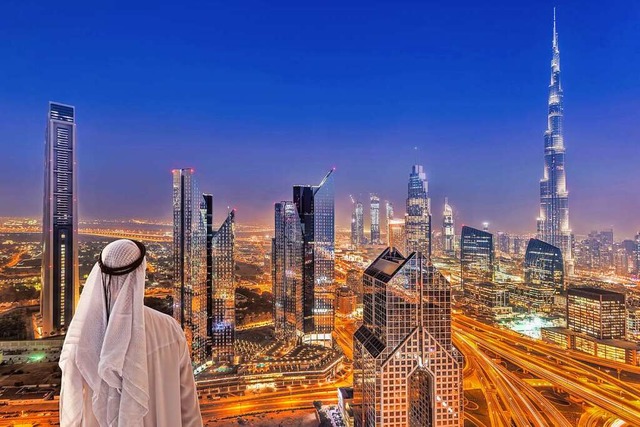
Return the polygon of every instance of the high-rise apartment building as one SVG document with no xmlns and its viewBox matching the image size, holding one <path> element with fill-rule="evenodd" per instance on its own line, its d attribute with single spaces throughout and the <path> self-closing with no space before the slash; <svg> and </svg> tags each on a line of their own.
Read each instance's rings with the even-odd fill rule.
<svg viewBox="0 0 640 427">
<path fill-rule="evenodd" d="M 365 243 L 364 230 L 364 222 L 363 207 L 362 203 L 352 198 L 353 210 L 352 214 L 351 231 L 351 241 L 352 247 L 357 248 L 361 246 Z"/>
<path fill-rule="evenodd" d="M 390 201 L 386 200 L 385 203 L 385 230 L 388 231 L 389 227 L 389 221 L 394 218 L 394 210 L 393 205 Z M 389 241 L 389 237 L 387 234 L 387 245 Z"/>
<path fill-rule="evenodd" d="M 302 313 L 302 334 L 301 339 L 303 343 L 331 346 L 334 315 L 334 302 L 335 298 L 334 279 L 335 258 L 333 169 L 331 170 L 318 185 L 297 185 L 293 187 L 293 202 L 284 202 L 277 204 L 275 212 L 276 236 L 272 241 L 273 283 L 275 302 L 274 316 L 278 322 L 285 317 L 287 302 L 282 300 L 297 281 L 285 276 L 297 274 L 295 269 L 290 273 L 288 269 L 297 268 L 298 260 L 289 260 L 285 257 L 296 257 L 298 250 L 297 241 L 298 226 L 303 247 L 298 258 L 301 266 L 302 288 L 302 309 L 295 313 Z M 297 226 L 293 218 L 294 212 L 298 215 Z M 288 323 L 297 325 L 297 321 Z M 295 298 L 298 302 L 298 291 Z"/>
<path fill-rule="evenodd" d="M 561 249 L 567 275 L 573 275 L 574 265 L 572 249 L 572 240 L 569 219 L 568 193 L 566 181 L 565 148 L 563 137 L 563 92 L 560 77 L 560 57 L 554 8 L 554 17 L 552 47 L 551 74 L 548 102 L 548 125 L 545 133 L 544 156 L 544 170 L 543 177 L 540 182 L 540 214 L 537 221 L 537 238 Z"/>
<path fill-rule="evenodd" d="M 393 427 L 463 426 L 462 355 L 451 342 L 451 290 L 448 282 L 440 272 L 432 266 L 421 252 L 413 252 L 406 257 L 393 248 L 388 248 L 366 269 L 363 278 L 364 287 L 363 324 L 354 334 L 354 420 L 356 426 L 365 427 L 380 426 Z"/>
<path fill-rule="evenodd" d="M 380 235 L 380 200 L 378 196 L 374 194 L 370 194 L 370 218 L 371 224 L 370 228 L 371 244 L 381 244 Z"/>
<path fill-rule="evenodd" d="M 453 212 L 452 208 L 448 202 L 448 198 L 445 198 L 445 202 L 443 216 L 443 249 L 445 253 L 450 256 L 455 256 L 455 232 Z"/>
<path fill-rule="evenodd" d="M 274 302 L 273 314 L 276 338 L 283 341 L 296 342 L 304 336 L 304 299 L 303 268 L 304 264 L 302 227 L 297 209 L 294 202 L 275 203 L 275 235 L 272 241 L 272 278 Z"/>
<path fill-rule="evenodd" d="M 462 285 L 469 281 L 476 282 L 489 282 L 493 281 L 494 267 L 494 253 L 493 238 L 492 234 L 486 231 L 480 230 L 467 226 L 462 226 L 461 241 L 460 245 L 461 249 L 461 271 Z"/>
<path fill-rule="evenodd" d="M 211 278 L 212 282 L 210 326 L 208 330 L 212 343 L 211 355 L 214 361 L 232 361 L 235 355 L 234 349 L 235 333 L 235 210 L 231 210 L 218 230 L 212 234 L 211 248 L 212 268 Z"/>
<path fill-rule="evenodd" d="M 63 333 L 70 324 L 79 296 L 78 243 L 77 174 L 75 107 L 54 102 L 49 102 L 45 139 L 45 167 L 43 217 L 43 235 L 41 305 L 42 329 L 42 337 Z"/>
<path fill-rule="evenodd" d="M 173 315 L 185 332 L 186 337 L 191 349 L 191 354 L 194 365 L 199 366 L 208 360 L 207 347 L 210 341 L 207 326 L 207 209 L 206 200 L 199 191 L 194 175 L 193 169 L 176 169 L 172 171 L 173 177 L 173 239 L 174 273 Z"/>
<path fill-rule="evenodd" d="M 408 189 L 408 197 L 406 203 L 406 207 L 407 213 L 405 219 L 406 245 L 406 251 L 411 252 L 416 251 L 421 252 L 428 258 L 431 254 L 431 217 L 430 200 L 428 196 L 428 184 L 423 166 L 419 165 L 414 165 L 409 176 Z"/>
<path fill-rule="evenodd" d="M 398 250 L 401 254 L 406 254 L 406 243 L 405 220 L 403 219 L 390 219 L 388 225 L 388 230 L 387 232 L 388 236 L 389 246 L 394 248 Z"/>
</svg>

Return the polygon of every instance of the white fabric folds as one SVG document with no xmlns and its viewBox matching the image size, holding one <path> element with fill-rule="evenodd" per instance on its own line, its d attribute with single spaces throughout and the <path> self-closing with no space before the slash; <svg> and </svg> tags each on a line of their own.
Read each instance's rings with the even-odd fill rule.
<svg viewBox="0 0 640 427">
<path fill-rule="evenodd" d="M 146 259 L 132 272 L 119 276 L 104 275 L 97 262 L 87 280 L 74 316 L 67 332 L 59 363 L 62 370 L 62 386 L 60 398 L 60 421 L 62 426 L 83 426 L 83 404 L 85 394 L 91 393 L 91 408 L 96 421 L 102 427 L 143 426 L 143 419 L 149 409 L 149 386 L 145 329 L 144 300 L 144 288 Z M 142 252 L 132 240 L 119 240 L 108 244 L 102 253 L 102 262 L 105 266 L 116 268 L 130 265 L 140 258 Z M 103 284 L 110 281 L 110 299 L 106 301 Z M 107 320 L 108 304 L 110 308 Z"/>
</svg>

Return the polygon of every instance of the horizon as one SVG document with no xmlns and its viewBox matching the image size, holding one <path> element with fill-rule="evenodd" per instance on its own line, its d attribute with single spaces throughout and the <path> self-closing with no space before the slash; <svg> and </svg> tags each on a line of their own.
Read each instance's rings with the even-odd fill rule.
<svg viewBox="0 0 640 427">
<path fill-rule="evenodd" d="M 390 12 L 378 3 L 358 8 L 358 18 L 335 13 L 349 8 L 334 5 L 269 8 L 249 3 L 244 8 L 201 6 L 202 16 L 215 16 L 207 22 L 192 10 L 176 11 L 160 5 L 152 23 L 137 22 L 145 13 L 139 10 L 124 18 L 105 5 L 100 17 L 88 13 L 90 6 L 71 3 L 64 5 L 30 5 L 6 14 L 15 18 L 6 28 L 24 41 L 8 47 L 6 58 L 11 67 L 1 97 L 6 122 L 1 146 L 7 155 L 0 179 L 0 216 L 37 217 L 42 209 L 42 148 L 47 102 L 52 100 L 76 106 L 78 137 L 79 210 L 81 219 L 171 219 L 171 168 L 193 166 L 202 191 L 213 194 L 216 221 L 228 205 L 238 210 L 238 222 L 263 226 L 273 224 L 273 203 L 290 199 L 294 183 L 319 183 L 328 169 L 336 165 L 336 228 L 346 228 L 350 220 L 349 193 L 363 200 L 368 225 L 368 193 L 393 202 L 396 215 L 403 214 L 407 179 L 412 164 L 423 164 L 429 181 L 434 229 L 440 229 L 443 200 L 448 195 L 459 229 L 463 223 L 478 228 L 488 220 L 491 232 L 534 233 L 538 211 L 552 34 L 552 2 L 514 7 L 506 3 L 469 9 L 469 4 L 430 7 L 412 4 Z M 634 20 L 640 9 L 635 3 L 613 2 L 606 8 L 563 2 L 557 12 L 565 101 L 565 136 L 571 229 L 576 236 L 613 227 L 616 236 L 632 237 L 640 228 L 637 166 L 640 154 L 635 143 L 640 136 L 634 117 L 640 92 L 634 67 L 640 60 L 634 41 L 640 39 Z M 62 40 L 45 38 L 48 31 L 61 29 L 81 38 L 73 47 L 79 54 L 60 53 Z M 166 34 L 157 24 L 176 20 L 173 34 Z M 122 26 L 110 42 L 91 45 Z M 386 23 L 384 36 L 374 30 Z"/>
</svg>

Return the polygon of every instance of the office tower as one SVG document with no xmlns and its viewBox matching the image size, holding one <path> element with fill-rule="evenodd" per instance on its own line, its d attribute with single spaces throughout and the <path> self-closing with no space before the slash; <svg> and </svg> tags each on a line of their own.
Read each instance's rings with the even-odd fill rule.
<svg viewBox="0 0 640 427">
<path fill-rule="evenodd" d="M 380 244 L 380 201 L 378 196 L 374 194 L 370 194 L 370 216 L 371 224 L 370 228 L 371 244 Z"/>
<path fill-rule="evenodd" d="M 637 233 L 635 237 L 635 269 L 636 275 L 640 276 L 640 232 Z"/>
<path fill-rule="evenodd" d="M 358 268 L 351 268 L 347 270 L 346 279 L 346 286 L 353 291 L 356 296 L 356 302 L 358 308 L 362 308 L 363 298 L 362 270 Z"/>
<path fill-rule="evenodd" d="M 405 219 L 406 245 L 406 250 L 409 252 L 418 251 L 423 253 L 427 258 L 431 256 L 431 219 L 430 200 L 428 196 L 428 185 L 425 173 L 421 165 L 414 165 L 409 177 L 408 188 L 408 196 L 406 204 L 407 214 Z"/>
<path fill-rule="evenodd" d="M 353 206 L 352 218 L 351 227 L 351 243 L 353 248 L 358 248 L 365 243 L 364 230 L 364 225 L 363 206 L 361 202 L 354 200 L 351 195 L 351 199 Z"/>
<path fill-rule="evenodd" d="M 557 292 L 564 290 L 564 267 L 561 250 L 553 245 L 537 239 L 530 239 L 526 251 L 524 262 L 524 277 L 525 283 L 550 288 Z"/>
<path fill-rule="evenodd" d="M 443 216 L 443 248 L 445 253 L 450 256 L 455 256 L 455 231 L 453 213 L 452 207 L 448 203 L 448 198 L 445 198 L 445 202 Z"/>
<path fill-rule="evenodd" d="M 499 251 L 504 254 L 507 254 L 511 253 L 511 239 L 510 235 L 504 232 L 499 231 L 497 234 L 497 243 Z"/>
<path fill-rule="evenodd" d="M 388 233 L 389 246 L 396 249 L 403 254 L 407 253 L 406 250 L 406 243 L 405 220 L 403 219 L 390 219 L 388 226 Z"/>
<path fill-rule="evenodd" d="M 493 237 L 491 233 L 463 225 L 461 235 L 461 271 L 462 285 L 470 281 L 475 282 L 493 281 L 493 269 L 494 258 Z"/>
<path fill-rule="evenodd" d="M 47 120 L 45 140 L 45 169 L 43 211 L 43 238 L 41 299 L 42 337 L 64 333 L 72 318 L 79 295 L 78 248 L 78 237 L 77 180 L 75 107 L 50 101 Z"/>
<path fill-rule="evenodd" d="M 389 227 L 389 221 L 394 218 L 394 212 L 393 205 L 389 200 L 385 201 L 385 226 L 386 226 L 385 230 L 388 231 Z M 387 234 L 387 244 L 389 244 L 389 237 Z"/>
<path fill-rule="evenodd" d="M 185 332 L 186 337 L 191 349 L 192 360 L 195 366 L 199 366 L 206 362 L 208 338 L 207 322 L 207 219 L 203 212 L 207 211 L 206 200 L 198 190 L 193 169 L 176 169 L 172 171 L 173 177 L 173 232 L 174 278 L 173 315 Z"/>
<path fill-rule="evenodd" d="M 304 302 L 303 269 L 304 261 L 302 228 L 298 212 L 294 202 L 275 203 L 275 235 L 272 241 L 272 274 L 274 305 L 273 313 L 276 339 L 296 343 L 304 334 Z"/>
<path fill-rule="evenodd" d="M 573 259 L 571 231 L 569 222 L 568 192 L 566 183 L 565 150 L 563 138 L 563 93 L 560 78 L 560 57 L 554 8 L 554 16 L 551 69 L 551 79 L 549 87 L 548 110 L 548 125 L 545 133 L 544 156 L 544 170 L 543 177 L 540 182 L 540 214 L 537 221 L 537 238 L 561 249 L 565 265 L 565 271 L 569 276 L 573 275 L 574 265 Z"/>
<path fill-rule="evenodd" d="M 234 256 L 235 248 L 235 210 L 231 210 L 222 224 L 216 232 L 212 233 L 211 252 L 212 264 L 211 327 L 208 331 L 211 337 L 212 350 L 211 355 L 214 361 L 233 361 L 234 356 L 235 326 L 235 260 Z"/>
<path fill-rule="evenodd" d="M 304 300 L 303 308 L 304 314 L 304 333 L 303 342 L 330 346 L 332 342 L 333 320 L 334 310 L 333 306 L 334 294 L 333 286 L 334 276 L 334 248 L 335 244 L 334 225 L 334 193 L 333 168 L 327 174 L 319 185 L 297 185 L 293 187 L 293 197 L 302 227 L 304 262 L 303 266 Z"/>
<path fill-rule="evenodd" d="M 451 290 L 448 282 L 440 272 L 431 265 L 421 252 L 413 252 L 406 258 L 393 248 L 388 248 L 366 269 L 363 277 L 364 289 L 364 302 L 363 323 L 354 334 L 354 403 L 361 405 L 354 412 L 355 425 L 362 427 L 382 426 L 394 427 L 463 426 L 462 355 L 451 342 Z"/>
<path fill-rule="evenodd" d="M 604 340 L 626 339 L 626 318 L 625 295 L 617 292 L 596 288 L 582 287 L 569 289 L 567 299 L 567 326 L 571 331 L 584 334 L 593 338 Z"/>
</svg>

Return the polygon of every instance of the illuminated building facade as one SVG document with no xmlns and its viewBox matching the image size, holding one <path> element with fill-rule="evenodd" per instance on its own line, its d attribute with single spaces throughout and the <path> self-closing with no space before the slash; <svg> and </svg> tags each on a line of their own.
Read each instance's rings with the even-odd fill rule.
<svg viewBox="0 0 640 427">
<path fill-rule="evenodd" d="M 304 334 L 303 339 L 305 343 L 331 346 L 332 340 L 334 305 L 334 292 L 333 288 L 335 261 L 335 239 L 334 226 L 335 222 L 333 168 L 323 179 L 319 185 L 297 185 L 293 187 L 293 201 L 297 209 L 302 227 L 303 247 L 303 276 L 304 298 L 303 302 L 304 324 Z"/>
<path fill-rule="evenodd" d="M 443 250 L 447 255 L 451 256 L 455 256 L 455 233 L 453 213 L 452 207 L 448 204 L 448 198 L 445 198 L 445 202 L 443 216 Z"/>
<path fill-rule="evenodd" d="M 363 300 L 363 289 L 362 274 L 362 270 L 354 268 L 350 268 L 352 269 L 347 270 L 346 279 L 346 285 L 356 296 L 356 303 L 358 308 L 362 308 Z"/>
<path fill-rule="evenodd" d="M 380 201 L 378 196 L 374 194 L 370 194 L 370 221 L 371 219 L 370 234 L 371 237 L 370 242 L 372 244 L 381 244 L 380 235 Z"/>
<path fill-rule="evenodd" d="M 549 87 L 548 110 L 548 125 L 545 134 L 544 167 L 543 177 L 540 182 L 540 214 L 537 221 L 537 238 L 561 249 L 567 275 L 573 275 L 573 267 L 572 240 L 569 222 L 568 192 L 566 182 L 565 157 L 565 149 L 563 137 L 563 93 L 560 77 L 560 58 L 554 8 L 554 22 L 552 46 L 551 79 Z"/>
<path fill-rule="evenodd" d="M 585 334 L 591 337 L 599 339 L 624 339 L 626 335 L 626 318 L 625 295 L 617 292 L 596 288 L 569 288 L 567 296 L 567 326 L 572 331 Z"/>
<path fill-rule="evenodd" d="M 388 225 L 388 233 L 389 246 L 394 248 L 398 250 L 401 254 L 406 254 L 406 243 L 405 220 L 403 219 L 390 219 Z"/>
<path fill-rule="evenodd" d="M 302 228 L 297 209 L 294 202 L 275 203 L 275 236 L 272 241 L 272 276 L 274 303 L 273 313 L 276 338 L 283 341 L 296 342 L 304 335 L 304 318 L 303 305 L 304 297 L 303 274 L 303 245 Z"/>
<path fill-rule="evenodd" d="M 193 169 L 177 169 L 172 171 L 173 179 L 173 234 L 174 274 L 173 315 L 185 332 L 186 337 L 191 349 L 192 362 L 197 366 L 202 365 L 208 357 L 207 353 L 209 342 L 207 327 L 207 216 L 202 214 L 206 211 L 206 202 L 199 190 L 195 179 Z"/>
<path fill-rule="evenodd" d="M 635 237 L 635 243 L 636 247 L 635 250 L 635 271 L 637 276 L 640 276 L 640 231 Z"/>
<path fill-rule="evenodd" d="M 560 249 L 546 242 L 536 239 L 530 239 L 526 250 L 524 262 L 524 279 L 526 284 L 536 285 L 547 288 L 557 292 L 564 290 L 564 268 L 562 254 Z"/>
<path fill-rule="evenodd" d="M 626 340 L 626 329 L 628 321 L 625 304 L 625 294 L 598 288 L 581 287 L 567 289 L 567 328 L 542 328 L 542 338 L 546 341 L 555 343 L 563 347 L 581 351 L 602 358 L 630 364 L 637 365 L 638 361 L 639 343 Z"/>
<path fill-rule="evenodd" d="M 408 189 L 408 197 L 406 203 L 405 231 L 406 233 L 406 251 L 411 252 L 415 251 L 421 252 L 427 257 L 431 257 L 431 217 L 430 200 L 428 196 L 428 184 L 423 166 L 419 165 L 414 165 L 409 176 Z"/>
<path fill-rule="evenodd" d="M 394 210 L 393 205 L 389 200 L 385 201 L 385 221 L 386 229 L 388 232 L 389 226 L 389 221 L 394 218 Z M 387 243 L 389 246 L 389 238 L 387 234 Z"/>
<path fill-rule="evenodd" d="M 465 283 L 470 281 L 481 282 L 492 282 L 494 269 L 494 253 L 493 238 L 492 234 L 486 231 L 480 230 L 467 226 L 463 226 L 461 233 L 461 241 L 460 245 L 461 259 L 461 275 L 463 287 Z"/>
<path fill-rule="evenodd" d="M 364 225 L 363 206 L 361 202 L 352 199 L 353 207 L 351 227 L 351 241 L 352 247 L 357 248 L 361 246 L 365 243 L 364 230 Z"/>
<path fill-rule="evenodd" d="M 45 168 L 43 218 L 42 284 L 40 307 L 42 319 L 42 336 L 44 337 L 65 332 L 72 319 L 79 296 L 77 180 L 75 107 L 50 101 L 48 111 L 45 141 Z"/>
<path fill-rule="evenodd" d="M 233 361 L 234 356 L 235 326 L 235 260 L 234 256 L 235 248 L 235 210 L 231 210 L 222 224 L 212 235 L 211 247 L 212 271 L 211 317 L 211 323 L 208 331 L 211 338 L 213 360 L 224 361 Z"/>
<path fill-rule="evenodd" d="M 451 339 L 451 292 L 449 283 L 440 272 L 433 267 L 422 253 L 414 252 L 406 258 L 394 248 L 388 248 L 366 269 L 363 277 L 364 287 L 364 304 L 363 323 L 354 335 L 354 420 L 356 426 L 369 427 L 375 426 L 398 427 L 463 426 L 462 354 L 453 346 Z"/>
</svg>

